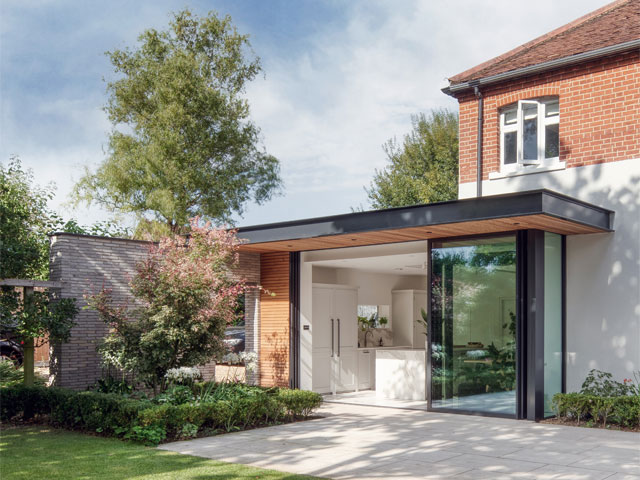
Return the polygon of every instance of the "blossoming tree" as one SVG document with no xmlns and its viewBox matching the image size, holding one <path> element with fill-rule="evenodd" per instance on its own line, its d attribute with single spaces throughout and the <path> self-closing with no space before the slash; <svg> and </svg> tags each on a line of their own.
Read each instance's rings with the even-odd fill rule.
<svg viewBox="0 0 640 480">
<path fill-rule="evenodd" d="M 231 268 L 238 260 L 239 241 L 232 231 L 212 228 L 209 223 L 200 226 L 197 218 L 191 221 L 191 229 L 189 238 L 178 236 L 165 238 L 151 248 L 149 256 L 136 266 L 136 273 L 131 282 L 132 292 L 136 300 L 136 306 L 118 305 L 114 303 L 109 291 L 104 289 L 98 293 L 87 297 L 89 304 L 111 328 L 111 332 L 105 339 L 99 348 L 105 362 L 131 373 L 156 391 L 165 387 L 167 370 L 200 365 L 214 358 L 220 358 L 225 352 L 224 342 L 225 328 L 236 319 L 238 298 L 247 289 L 244 281 L 233 277 Z"/>
</svg>

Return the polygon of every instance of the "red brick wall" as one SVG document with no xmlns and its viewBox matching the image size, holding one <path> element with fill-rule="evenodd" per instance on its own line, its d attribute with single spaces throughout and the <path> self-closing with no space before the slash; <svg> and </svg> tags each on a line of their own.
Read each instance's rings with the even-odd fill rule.
<svg viewBox="0 0 640 480">
<path fill-rule="evenodd" d="M 550 95 L 558 95 L 560 107 L 560 160 L 567 163 L 567 168 L 617 161 L 640 157 L 640 52 L 636 51 L 517 80 L 481 89 L 484 97 L 483 179 L 488 179 L 488 174 L 500 170 L 499 133 L 499 109 L 518 100 Z M 476 178 L 477 116 L 478 101 L 471 93 L 459 97 L 460 117 L 460 183 L 475 182 Z"/>
</svg>

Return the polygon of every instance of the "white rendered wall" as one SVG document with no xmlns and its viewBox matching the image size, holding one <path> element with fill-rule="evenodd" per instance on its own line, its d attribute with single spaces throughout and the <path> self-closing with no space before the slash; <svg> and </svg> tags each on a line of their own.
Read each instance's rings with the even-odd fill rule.
<svg viewBox="0 0 640 480">
<path fill-rule="evenodd" d="M 578 390 L 588 371 L 594 368 L 612 373 L 617 380 L 632 377 L 632 372 L 640 369 L 640 158 L 623 161 L 482 181 L 483 196 L 545 188 L 615 211 L 614 233 L 567 236 L 567 391 Z M 459 198 L 476 197 L 476 183 L 466 183 L 459 186 Z"/>
<path fill-rule="evenodd" d="M 302 252 L 300 262 L 300 323 L 299 327 L 300 335 L 300 389 L 307 390 L 312 390 L 312 324 L 311 320 L 312 316 L 312 264 L 305 262 L 307 253 Z M 305 330 L 306 325 L 309 329 Z"/>
</svg>

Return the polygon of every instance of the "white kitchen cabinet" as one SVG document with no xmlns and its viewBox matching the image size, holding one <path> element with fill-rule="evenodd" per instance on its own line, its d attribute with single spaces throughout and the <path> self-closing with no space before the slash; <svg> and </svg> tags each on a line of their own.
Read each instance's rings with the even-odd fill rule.
<svg viewBox="0 0 640 480">
<path fill-rule="evenodd" d="M 426 331 L 423 325 L 416 320 L 423 318 L 421 317 L 421 309 L 427 310 L 427 292 L 423 290 L 394 290 L 392 293 L 392 314 L 394 345 L 414 348 L 425 349 Z"/>
<path fill-rule="evenodd" d="M 357 380 L 358 390 L 366 390 L 375 388 L 375 349 L 362 349 L 358 351 L 358 369 Z"/>
<path fill-rule="evenodd" d="M 357 290 L 353 287 L 337 285 L 315 285 L 313 286 L 312 307 L 312 387 L 314 391 L 321 393 L 333 393 L 356 390 L 358 362 L 357 353 Z"/>
</svg>

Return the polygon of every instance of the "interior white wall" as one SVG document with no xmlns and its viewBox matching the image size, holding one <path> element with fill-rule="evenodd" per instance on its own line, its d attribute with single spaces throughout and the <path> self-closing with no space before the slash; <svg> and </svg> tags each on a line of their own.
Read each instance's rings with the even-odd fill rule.
<svg viewBox="0 0 640 480">
<path fill-rule="evenodd" d="M 300 388 L 306 390 L 312 390 L 312 334 L 313 328 L 312 321 L 312 285 L 313 281 L 312 276 L 312 264 L 306 262 L 307 252 L 302 252 L 300 262 L 300 323 L 299 327 L 300 337 L 300 370 L 299 374 Z M 305 326 L 308 326 L 308 330 L 305 330 Z"/>
<path fill-rule="evenodd" d="M 425 290 L 427 280 L 426 275 L 398 275 L 367 272 L 345 268 L 313 267 L 313 283 L 323 283 L 349 285 L 358 287 L 358 305 L 383 305 L 392 306 L 392 290 L 409 289 Z M 389 318 L 388 328 L 392 328 L 393 319 Z"/>
<path fill-rule="evenodd" d="M 573 391 L 578 389 L 590 369 L 595 368 L 610 372 L 619 380 L 632 376 L 632 372 L 640 369 L 640 158 L 623 161 L 579 167 L 556 171 L 483 181 L 482 185 L 483 195 L 490 195 L 545 188 L 615 211 L 614 233 L 568 236 L 567 243 L 567 390 Z M 459 198 L 476 197 L 476 183 L 466 183 L 459 186 Z"/>
</svg>

